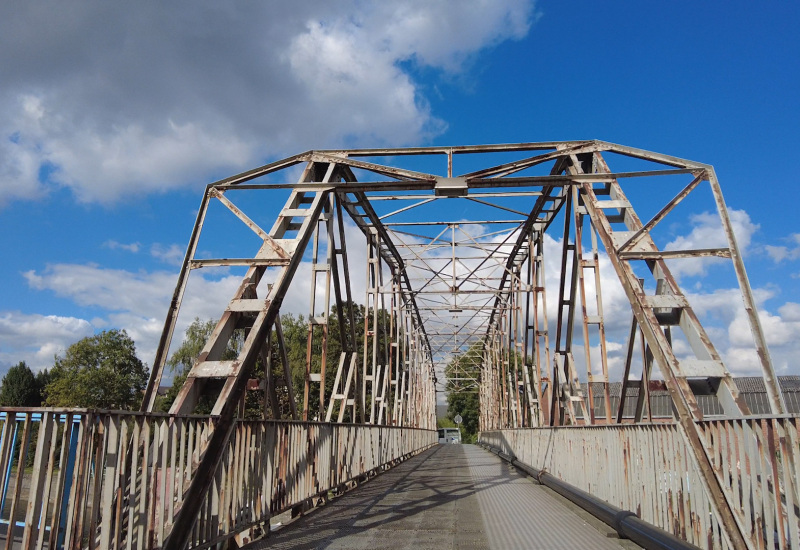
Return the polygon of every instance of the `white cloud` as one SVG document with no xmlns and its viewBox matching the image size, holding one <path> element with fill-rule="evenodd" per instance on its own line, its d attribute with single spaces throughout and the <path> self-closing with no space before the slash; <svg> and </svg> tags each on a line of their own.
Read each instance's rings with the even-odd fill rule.
<svg viewBox="0 0 800 550">
<path fill-rule="evenodd" d="M 16 311 L 0 311 L 0 370 L 5 370 L 23 360 L 35 371 L 51 367 L 55 354 L 62 354 L 71 343 L 94 333 L 90 323 L 82 319 L 50 315 L 26 314 Z"/>
<path fill-rule="evenodd" d="M 755 351 L 754 340 L 744 308 L 742 296 L 738 288 L 724 288 L 704 293 L 687 293 L 687 298 L 706 329 L 729 371 L 735 375 L 761 375 L 761 366 Z M 776 293 L 773 289 L 755 288 L 753 292 L 763 330 L 776 372 L 780 375 L 797 373 L 796 358 L 800 353 L 800 304 L 787 302 L 777 308 L 777 313 L 770 312 L 766 306 L 766 301 L 776 299 Z"/>
<path fill-rule="evenodd" d="M 3 88 L 0 92 L 0 189 L 5 199 L 38 197 L 50 187 L 39 182 L 40 169 L 49 183 L 69 187 L 81 201 L 113 202 L 126 195 L 156 192 L 177 186 L 201 183 L 277 156 L 303 149 L 357 144 L 388 145 L 417 144 L 442 131 L 444 125 L 431 111 L 413 71 L 416 65 L 455 74 L 481 49 L 526 35 L 533 18 L 533 0 L 473 0 L 456 3 L 415 0 L 369 3 L 353 0 L 223 5 L 205 0 L 188 6 L 149 2 L 111 4 L 89 0 L 62 6 L 38 0 L 0 4 L 0 63 L 3 67 Z"/>
<path fill-rule="evenodd" d="M 176 244 L 172 244 L 168 246 L 163 245 L 159 243 L 155 243 L 150 247 L 150 252 L 153 257 L 167 264 L 181 266 L 185 253 L 185 247 L 182 247 Z"/>
<path fill-rule="evenodd" d="M 173 272 L 132 272 L 124 270 L 102 268 L 96 265 L 58 264 L 47 267 L 41 274 L 31 270 L 23 275 L 33 289 L 51 291 L 84 307 L 96 308 L 104 312 L 103 318 L 94 318 L 91 323 L 81 320 L 86 326 L 98 329 L 121 328 L 126 330 L 136 343 L 138 356 L 148 364 L 152 362 L 177 278 L 177 274 Z M 218 318 L 242 279 L 231 275 L 216 279 L 210 279 L 198 274 L 190 279 L 189 287 L 183 301 L 183 314 L 176 332 L 178 340 L 189 323 L 195 318 Z"/>
<path fill-rule="evenodd" d="M 797 358 L 800 353 L 800 321 L 794 320 L 789 316 L 784 317 L 781 313 L 785 306 L 781 306 L 778 316 L 764 310 L 759 310 L 759 315 L 775 370 L 780 375 L 797 373 Z M 754 375 L 760 375 L 760 364 L 753 345 L 753 341 L 749 325 L 743 311 L 734 320 L 729 327 L 728 331 L 730 336 L 731 345 L 726 354 L 726 360 L 729 370 Z"/>
<path fill-rule="evenodd" d="M 792 302 L 787 302 L 777 310 L 781 316 L 781 317 L 789 321 L 800 321 L 800 304 Z"/>
<path fill-rule="evenodd" d="M 765 245 L 764 249 L 769 257 L 778 264 L 789 256 L 789 251 L 787 247 L 781 246 Z"/>
<path fill-rule="evenodd" d="M 137 242 L 127 244 L 118 242 L 114 240 L 109 240 L 102 245 L 112 250 L 116 250 L 118 249 L 127 251 L 133 253 L 138 253 L 141 247 L 141 244 Z"/>
<path fill-rule="evenodd" d="M 781 263 L 785 260 L 793 261 L 800 258 L 800 233 L 794 233 L 783 239 L 785 241 L 791 243 L 791 246 L 787 246 L 781 245 L 777 246 L 773 245 L 765 245 L 764 248 L 768 256 L 777 264 Z"/>
<path fill-rule="evenodd" d="M 71 343 L 98 330 L 117 328 L 125 329 L 136 344 L 138 356 L 150 366 L 153 361 L 167 312 L 177 280 L 177 271 L 131 271 L 105 268 L 94 264 L 54 264 L 39 272 L 32 270 L 22 274 L 31 288 L 42 291 L 50 291 L 83 307 L 98 309 L 101 315 L 90 320 L 74 319 L 73 323 L 82 328 L 83 332 L 73 331 L 59 338 L 51 337 L 52 331 L 30 329 L 30 334 L 40 334 L 41 344 L 33 344 L 23 339 L 26 329 L 20 328 L 14 339 L 2 340 L 3 335 L 0 331 L 0 343 L 7 342 L 2 349 L 8 349 L 9 362 L 18 356 L 26 346 L 37 346 L 63 350 Z M 204 269 L 191 272 L 173 339 L 173 348 L 181 342 L 185 330 L 194 319 L 218 319 L 241 283 L 242 274 L 223 269 Z M 361 231 L 351 223 L 346 224 L 346 236 L 350 250 L 351 284 L 354 300 L 360 303 L 364 300 L 366 254 Z M 299 266 L 289 291 L 284 299 L 281 312 L 308 315 L 311 280 L 311 263 L 305 260 Z M 324 277 L 318 277 L 317 312 L 322 311 Z M 278 272 L 277 268 L 268 271 L 264 278 L 264 284 L 273 282 Z M 52 366 L 52 354 L 48 350 L 43 361 L 35 365 Z M 14 320 L 21 314 L 10 314 L 9 326 L 20 323 Z M 6 358 L 0 352 L 0 367 L 5 365 Z M 168 256 L 169 247 L 158 249 Z M 261 284 L 261 293 L 266 292 Z"/>
<path fill-rule="evenodd" d="M 39 172 L 42 162 L 41 156 L 37 151 L 26 144 L 18 132 L 8 135 L 8 128 L 5 132 L 0 132 L 0 191 L 0 206 L 4 205 L 10 198 L 31 199 L 39 197 L 45 192 L 44 187 L 39 182 Z"/>
<path fill-rule="evenodd" d="M 32 270 L 23 274 L 31 287 L 38 290 L 50 290 L 59 296 L 69 298 L 79 305 L 86 307 L 98 307 L 114 311 L 125 310 L 150 315 L 162 309 L 164 303 L 168 303 L 170 292 L 175 282 L 175 274 L 167 272 L 148 273 L 144 272 L 135 273 L 123 270 L 103 268 L 93 264 L 80 265 L 76 264 L 57 264 L 48 266 L 41 274 Z"/>
<path fill-rule="evenodd" d="M 679 236 L 665 246 L 664 250 L 684 250 L 718 248 L 726 248 L 728 244 L 718 214 L 709 212 L 691 215 L 689 222 L 691 227 L 689 234 Z M 752 222 L 747 212 L 743 210 L 730 209 L 728 212 L 739 249 L 743 255 L 747 255 L 753 234 L 761 227 Z M 675 277 L 705 275 L 709 266 L 726 261 L 718 258 L 682 258 L 668 261 L 669 269 Z"/>
</svg>

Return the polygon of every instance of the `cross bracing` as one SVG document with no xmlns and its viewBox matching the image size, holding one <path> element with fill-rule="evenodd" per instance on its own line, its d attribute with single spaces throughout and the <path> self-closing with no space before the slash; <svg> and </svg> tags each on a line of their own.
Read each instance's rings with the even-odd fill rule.
<svg viewBox="0 0 800 550">
<path fill-rule="evenodd" d="M 785 411 L 737 244 L 714 170 L 709 165 L 595 140 L 479 146 L 310 151 L 213 183 L 206 189 L 170 308 L 143 406 L 151 411 L 192 269 L 218 267 L 244 269 L 244 276 L 171 409 L 174 414 L 192 414 L 202 398 L 211 398 L 218 422 L 202 436 L 203 454 L 183 507 L 176 516 L 175 529 L 187 529 L 198 515 L 191 505 L 207 492 L 213 472 L 228 442 L 240 403 L 250 387 L 264 393 L 264 416 L 280 417 L 277 392 L 292 391 L 280 321 L 296 288 L 307 288 L 308 347 L 303 390 L 290 414 L 297 419 L 434 428 L 437 391 L 475 391 L 481 396 L 481 430 L 509 428 L 622 422 L 622 410 L 612 410 L 608 384 L 622 381 L 622 404 L 629 388 L 640 388 L 634 422 L 650 420 L 649 380 L 660 378 L 670 393 L 679 429 L 690 445 L 714 500 L 723 501 L 704 450 L 705 437 L 694 423 L 704 419 L 693 388 L 703 379 L 730 419 L 750 414 L 722 359 L 672 272 L 680 261 L 728 259 L 739 285 L 773 414 Z M 725 245 L 687 250 L 660 246 L 662 221 L 683 202 L 694 199 L 701 185 L 710 191 L 710 203 L 718 212 Z M 212 203 L 220 205 L 257 237 L 250 254 L 212 258 L 200 254 L 198 246 Z M 609 280 L 620 289 L 627 306 L 624 352 L 612 369 L 607 328 L 620 322 L 607 316 Z M 634 199 L 644 191 L 667 193 L 662 209 L 642 218 Z M 265 380 L 251 382 L 256 364 L 283 361 L 287 373 L 281 382 L 266 369 Z M 244 208 L 246 194 L 270 195 L 274 216 Z M 236 360 L 222 360 L 221 353 L 236 330 L 245 331 L 244 343 Z M 363 334 L 356 335 L 352 304 L 364 305 Z M 333 322 L 340 340 L 339 357 L 327 357 Z M 714 508 L 723 521 L 739 521 L 727 507 Z M 586 404 L 595 402 L 596 391 L 604 395 L 602 415 Z"/>
</svg>

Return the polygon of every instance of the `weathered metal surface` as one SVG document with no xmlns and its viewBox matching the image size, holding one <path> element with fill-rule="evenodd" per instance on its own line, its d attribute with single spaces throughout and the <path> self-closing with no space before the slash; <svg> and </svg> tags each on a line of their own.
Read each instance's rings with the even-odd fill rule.
<svg viewBox="0 0 800 550">
<path fill-rule="evenodd" d="M 28 548 L 161 548 L 172 529 L 175 511 L 183 505 L 184 489 L 190 482 L 201 452 L 200 445 L 216 419 L 157 414 L 45 409 L 38 410 L 2 409 L 0 413 L 0 494 L 5 505 L 0 511 L 0 521 L 6 522 L 5 548 L 11 548 L 16 537 Z M 237 423 L 214 476 L 211 490 L 201 499 L 197 520 L 192 529 L 181 536 L 182 543 L 189 548 L 204 547 L 212 542 L 221 543 L 243 532 L 249 538 L 267 525 L 271 517 L 361 476 L 408 457 L 436 443 L 436 432 L 406 428 L 292 422 L 250 421 Z M 36 429 L 39 433 L 35 441 L 30 436 Z"/>
<path fill-rule="evenodd" d="M 351 549 L 364 548 L 423 550 L 506 549 L 548 549 L 576 548 L 621 549 L 619 541 L 590 526 L 547 489 L 533 482 L 505 464 L 494 455 L 472 445 L 440 445 L 371 480 L 354 491 L 331 501 L 317 511 L 274 533 L 268 538 L 245 547 L 250 550 L 272 548 L 282 550 L 305 548 Z"/>
<path fill-rule="evenodd" d="M 477 392 L 481 401 L 480 425 L 483 430 L 555 425 L 639 422 L 653 418 L 650 382 L 663 380 L 677 418 L 687 467 L 700 471 L 693 487 L 704 490 L 720 538 L 736 546 L 750 545 L 750 519 L 737 511 L 717 470 L 709 435 L 698 426 L 704 412 L 692 385 L 704 380 L 724 416 L 744 418 L 751 412 L 667 263 L 707 258 L 732 260 L 773 414 L 785 411 L 741 257 L 712 166 L 598 140 L 473 146 L 310 151 L 217 182 L 207 187 L 169 311 L 143 408 L 151 411 L 191 269 L 246 266 L 247 272 L 177 400 L 173 412 L 189 413 L 201 397 L 222 389 L 212 412 L 221 419 L 198 438 L 198 459 L 182 498 L 189 506 L 174 506 L 178 533 L 188 533 L 233 433 L 235 416 L 257 358 L 271 365 L 272 338 L 289 288 L 308 283 L 310 293 L 302 418 L 351 419 L 364 423 L 433 428 L 438 391 Z M 664 250 L 656 244 L 659 223 L 708 181 L 728 247 Z M 210 203 L 219 203 L 262 242 L 253 257 L 196 258 L 198 241 Z M 601 270 L 615 273 L 629 304 L 630 327 L 619 408 L 612 410 L 605 289 L 600 286 Z M 262 230 L 253 214 L 233 202 L 244 193 L 271 193 L 289 190 L 289 198 L 270 231 Z M 675 195 L 644 224 L 627 187 L 678 182 Z M 337 314 L 342 354 L 327 368 L 332 304 Z M 221 355 L 234 331 L 245 331 L 244 347 L 236 361 L 223 361 Z M 270 372 L 261 385 L 273 416 L 280 415 L 275 378 Z M 357 340 L 351 306 L 363 296 L 365 308 L 363 340 Z M 364 262 L 360 253 L 366 249 L 364 289 L 350 289 L 350 268 Z M 633 376 L 640 389 L 633 415 L 623 414 Z M 300 164 L 305 166 L 297 183 L 284 183 L 288 169 Z M 304 262 L 310 265 L 310 283 L 297 269 Z M 546 284 L 546 271 L 558 271 L 558 282 Z M 636 170 L 620 171 L 608 165 L 621 159 L 619 166 L 636 166 Z M 673 350 L 674 338 L 682 338 L 686 353 Z M 794 462 L 798 449 L 786 446 L 787 461 Z M 290 378 L 283 343 L 284 383 Z M 266 291 L 256 290 L 261 280 L 273 281 Z M 348 224 L 358 229 L 345 237 Z M 634 352 L 639 340 L 641 361 Z"/>
<path fill-rule="evenodd" d="M 757 353 L 762 370 L 765 384 L 773 412 L 779 414 L 786 412 L 786 406 L 777 382 L 765 337 L 744 265 L 736 240 L 728 212 L 724 200 L 719 183 L 713 170 L 710 171 L 709 180 L 723 228 L 729 245 L 737 279 L 739 283 L 749 324 L 754 336 Z"/>
<path fill-rule="evenodd" d="M 710 513 L 712 502 L 702 480 L 702 474 L 692 458 L 692 449 L 681 436 L 678 424 L 640 424 L 630 425 L 555 428 L 531 430 L 501 430 L 481 433 L 481 441 L 493 446 L 621 508 L 635 511 L 642 519 L 703 548 L 739 548 L 742 544 L 732 543 L 724 526 L 715 515 Z M 800 464 L 789 450 L 800 446 L 800 417 L 772 416 L 698 422 L 697 426 L 709 446 L 710 463 L 730 508 L 744 527 L 747 545 L 757 548 L 797 548 L 800 544 L 800 494 L 797 483 L 800 478 Z"/>
</svg>

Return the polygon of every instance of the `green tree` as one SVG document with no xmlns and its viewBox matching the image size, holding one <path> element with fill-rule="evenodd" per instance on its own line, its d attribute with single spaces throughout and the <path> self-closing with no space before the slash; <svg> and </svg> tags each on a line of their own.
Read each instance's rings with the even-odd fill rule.
<svg viewBox="0 0 800 550">
<path fill-rule="evenodd" d="M 148 379 L 148 369 L 136 355 L 134 342 L 124 330 L 108 330 L 94 336 L 85 338 L 71 345 L 63 357 L 56 356 L 55 363 L 50 373 L 52 379 L 45 388 L 46 401 L 47 405 L 61 407 L 81 407 L 107 409 L 130 410 L 137 408 Z"/>
<path fill-rule="evenodd" d="M 216 321 L 195 319 L 186 331 L 184 341 L 166 363 L 174 376 L 172 386 L 161 403 L 162 410 L 169 410 L 193 365 L 216 325 Z M 308 338 L 308 322 L 304 315 L 281 314 L 281 321 L 291 375 L 289 382 L 292 386 L 297 411 L 302 411 Z M 332 306 L 329 319 L 328 349 L 326 361 L 326 400 L 331 395 L 336 372 L 342 350 L 340 327 L 336 307 Z M 355 350 L 358 356 L 357 368 L 361 369 L 363 350 L 365 317 L 367 313 L 363 305 L 346 302 L 343 309 L 347 328 L 351 310 L 355 331 Z M 282 418 L 290 418 L 287 392 L 282 390 L 285 376 L 276 338 L 273 338 L 271 352 L 274 378 L 278 391 L 278 397 Z M 377 328 L 378 340 L 378 364 L 385 364 L 389 346 L 389 313 L 381 309 Z M 248 418 L 264 418 L 264 391 L 248 391 L 246 397 L 244 416 Z M 222 358 L 230 361 L 238 356 L 245 337 L 245 330 L 236 330 Z M 312 372 L 320 372 L 322 342 L 321 330 L 316 329 L 312 341 Z M 309 396 L 309 409 L 315 413 L 319 410 L 319 394 L 318 387 L 315 383 Z M 208 413 L 214 401 L 205 396 L 194 411 L 200 414 Z M 251 378 L 264 379 L 264 366 L 259 358 Z M 350 420 L 350 414 L 347 410 L 344 420 Z M 321 410 L 319 415 L 324 418 L 325 411 Z M 269 417 L 272 412 L 267 407 Z"/>
<path fill-rule="evenodd" d="M 480 405 L 478 391 L 472 380 L 479 383 L 481 378 L 481 370 L 483 342 L 474 343 L 465 353 L 456 355 L 445 368 L 445 373 L 448 379 L 447 384 L 447 399 L 448 405 L 447 416 L 451 421 L 459 414 L 462 418 L 462 423 L 460 427 L 462 432 L 462 440 L 466 443 L 473 443 L 477 438 L 479 423 Z"/>
<path fill-rule="evenodd" d="M 272 362 L 272 375 L 276 385 L 276 392 L 282 419 L 292 419 L 287 386 L 291 385 L 298 415 L 302 416 L 302 409 L 305 369 L 305 362 L 308 330 L 307 323 L 302 315 L 296 317 L 290 313 L 280 315 L 290 372 L 289 380 L 285 380 L 285 375 L 277 337 L 273 338 L 271 350 Z M 256 377 L 265 375 L 264 367 L 259 361 L 256 367 Z M 272 418 L 271 407 L 267 407 L 269 417 Z M 263 398 L 263 391 L 259 394 Z"/>
<path fill-rule="evenodd" d="M 444 417 L 440 417 L 442 418 L 437 418 L 437 428 L 456 428 L 457 426 L 454 421 L 453 422 L 450 418 Z"/>
<path fill-rule="evenodd" d="M 447 416 L 451 421 L 459 414 L 462 418 L 462 423 L 460 426 L 462 433 L 462 441 L 466 443 L 471 443 L 476 440 L 479 426 L 479 413 L 480 407 L 478 391 L 462 392 L 452 392 L 448 394 L 448 407 Z"/>
<path fill-rule="evenodd" d="M 37 407 L 41 405 L 42 401 L 42 387 L 34 374 L 23 360 L 11 368 L 3 378 L 0 389 L 0 406 L 23 407 Z"/>
<path fill-rule="evenodd" d="M 350 319 L 352 315 L 355 340 L 351 343 L 358 358 L 356 364 L 360 372 L 363 359 L 366 317 L 374 315 L 371 308 L 368 313 L 363 305 L 352 302 L 344 302 L 342 308 L 343 318 L 341 323 L 335 304 L 331 308 L 328 319 L 328 330 L 326 368 L 326 400 L 330 399 L 341 354 L 344 348 L 342 338 L 350 338 Z M 308 329 L 307 322 L 302 315 L 297 318 L 291 317 L 287 320 L 286 316 L 282 317 L 287 343 L 288 353 L 295 383 L 295 395 L 298 396 L 299 408 L 302 409 Z M 377 333 L 378 337 L 377 356 L 377 364 L 385 364 L 388 345 L 388 312 L 380 309 Z M 321 331 L 316 330 L 312 343 L 312 372 L 320 372 L 322 344 Z M 318 387 L 315 383 L 309 397 L 309 411 L 319 411 L 320 417 L 324 418 L 326 411 L 324 407 L 320 410 Z M 344 421 L 351 421 L 349 409 L 344 414 Z M 342 323 L 346 327 L 343 335 L 341 327 Z M 371 351 L 367 354 L 371 359 Z M 387 402 L 393 401 L 388 397 Z"/>
<path fill-rule="evenodd" d="M 292 379 L 288 382 L 292 384 L 297 410 L 302 412 L 305 371 L 306 349 L 307 344 L 308 326 L 304 316 L 300 315 L 295 317 L 292 313 L 281 315 L 281 323 L 285 340 L 287 357 L 290 367 Z M 273 342 L 273 364 L 277 368 L 281 365 L 277 349 L 277 342 Z M 275 375 L 283 379 L 283 373 L 277 370 L 273 370 Z M 319 354 L 315 350 L 315 356 L 319 362 Z M 314 342 L 314 348 L 318 347 Z"/>
<path fill-rule="evenodd" d="M 217 321 L 211 319 L 204 321 L 196 317 L 186 330 L 184 339 L 180 347 L 175 351 L 167 362 L 167 366 L 174 375 L 185 377 L 191 369 L 217 324 Z M 237 351 L 233 346 L 229 346 L 224 355 L 224 360 L 229 360 L 235 358 Z"/>
<path fill-rule="evenodd" d="M 36 382 L 39 389 L 39 400 L 37 406 L 41 406 L 45 399 L 45 388 L 52 380 L 51 370 L 44 369 L 36 373 Z"/>
</svg>

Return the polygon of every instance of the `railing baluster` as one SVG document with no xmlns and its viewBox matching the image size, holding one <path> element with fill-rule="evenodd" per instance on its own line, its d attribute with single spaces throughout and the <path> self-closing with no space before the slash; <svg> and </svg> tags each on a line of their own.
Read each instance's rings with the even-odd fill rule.
<svg viewBox="0 0 800 550">
<path fill-rule="evenodd" d="M 7 492 L 11 510 L 9 534 L 13 534 L 15 518 L 27 504 L 23 541 L 25 548 L 66 548 L 77 547 L 102 549 L 160 547 L 170 532 L 189 475 L 200 457 L 197 445 L 209 423 L 209 419 L 155 413 L 101 412 L 50 409 L 41 412 L 0 411 L 0 467 L 14 478 L 0 477 L 0 494 Z M 364 426 L 274 421 L 240 421 L 203 503 L 198 523 L 188 536 L 189 547 L 215 545 L 237 535 L 243 542 L 268 531 L 271 516 L 307 502 L 364 475 L 371 475 L 436 443 L 436 431 L 390 426 Z M 25 463 L 34 446 L 31 435 L 38 424 L 32 475 L 25 472 Z M 5 548 L 13 547 L 13 536 L 6 536 Z M 30 477 L 26 503 L 22 489 Z M 20 441 L 18 454 L 14 454 L 15 441 Z"/>
<path fill-rule="evenodd" d="M 689 451 L 673 423 L 658 424 L 576 426 L 488 431 L 481 434 L 480 441 L 496 448 L 537 469 L 541 469 L 622 509 L 637 511 L 643 519 L 702 548 L 728 548 L 727 537 L 716 516 L 709 514 L 710 501 L 689 458 Z M 800 522 L 798 486 L 800 475 L 798 417 L 782 415 L 697 422 L 711 447 L 709 455 L 727 498 L 749 529 L 746 535 L 756 548 L 800 548 Z"/>
</svg>

